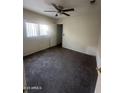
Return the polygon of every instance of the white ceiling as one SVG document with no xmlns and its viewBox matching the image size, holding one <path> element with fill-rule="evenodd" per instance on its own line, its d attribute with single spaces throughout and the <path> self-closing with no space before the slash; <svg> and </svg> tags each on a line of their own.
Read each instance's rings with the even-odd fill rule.
<svg viewBox="0 0 124 93">
<path fill-rule="evenodd" d="M 23 6 L 24 8 L 38 13 L 54 18 L 62 18 L 67 16 L 61 15 L 57 17 L 55 17 L 55 15 L 56 13 L 49 12 L 45 12 L 43 11 L 50 10 L 56 10 L 51 4 L 51 3 L 55 3 L 55 4 L 64 6 L 66 8 L 75 8 L 75 11 L 73 12 L 68 12 L 68 14 L 72 15 L 70 16 L 81 15 L 83 13 L 87 12 L 85 11 L 91 11 L 89 10 L 95 11 L 93 10 L 98 11 L 100 11 L 100 0 L 96 0 L 96 3 L 91 5 L 90 2 L 90 0 L 23 0 Z"/>
</svg>

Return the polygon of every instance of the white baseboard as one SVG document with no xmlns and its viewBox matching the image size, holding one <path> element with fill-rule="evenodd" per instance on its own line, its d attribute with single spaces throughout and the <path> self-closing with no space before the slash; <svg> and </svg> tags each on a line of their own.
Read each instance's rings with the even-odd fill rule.
<svg viewBox="0 0 124 93">
<path fill-rule="evenodd" d="M 100 68 L 101 66 L 101 59 L 99 55 L 99 54 L 96 55 L 97 67 Z"/>
<path fill-rule="evenodd" d="M 57 45 L 52 45 L 47 47 L 46 47 L 39 50 L 35 50 L 26 52 L 23 53 L 23 56 L 27 56 L 36 52 L 47 49 L 51 47 L 53 47 Z"/>
<path fill-rule="evenodd" d="M 80 48 L 68 47 L 63 46 L 63 48 L 65 48 L 73 50 L 78 52 L 83 53 L 94 56 L 96 56 L 96 48 L 92 47 L 88 47 Z"/>
</svg>

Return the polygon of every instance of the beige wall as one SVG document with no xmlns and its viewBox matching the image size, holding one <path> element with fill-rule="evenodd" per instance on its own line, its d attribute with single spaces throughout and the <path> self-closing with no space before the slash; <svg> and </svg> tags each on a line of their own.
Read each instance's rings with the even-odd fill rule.
<svg viewBox="0 0 124 93">
<path fill-rule="evenodd" d="M 58 23 L 62 23 L 63 25 L 63 35 L 64 33 L 63 40 L 63 47 L 67 48 L 81 52 L 92 55 L 96 55 L 97 48 L 99 35 L 100 31 L 100 13 L 96 12 L 90 12 L 90 11 L 85 13 L 80 16 L 74 16 L 65 18 L 58 20 Z"/>
<path fill-rule="evenodd" d="M 30 54 L 34 52 L 36 52 L 40 50 L 45 49 L 49 47 L 57 45 L 56 44 L 56 30 L 57 32 L 56 20 L 42 15 L 32 12 L 28 10 L 24 9 L 23 16 L 24 21 L 23 28 L 23 54 L 24 56 Z M 35 23 L 48 25 L 48 28 L 49 36 L 45 36 L 29 38 L 26 37 L 26 33 L 25 22 L 30 22 Z"/>
</svg>

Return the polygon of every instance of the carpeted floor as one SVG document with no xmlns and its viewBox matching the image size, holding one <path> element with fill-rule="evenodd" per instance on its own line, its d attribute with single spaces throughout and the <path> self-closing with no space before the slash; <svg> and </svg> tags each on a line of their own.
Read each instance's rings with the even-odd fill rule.
<svg viewBox="0 0 124 93">
<path fill-rule="evenodd" d="M 63 48 L 59 47 L 54 47 L 52 48 L 51 48 L 38 52 L 26 57 L 24 57 L 24 63 L 26 78 L 28 87 L 32 88 L 30 89 L 28 89 L 28 93 L 94 93 L 97 76 L 96 65 L 96 60 L 94 56 L 91 56 L 77 52 Z"/>
</svg>

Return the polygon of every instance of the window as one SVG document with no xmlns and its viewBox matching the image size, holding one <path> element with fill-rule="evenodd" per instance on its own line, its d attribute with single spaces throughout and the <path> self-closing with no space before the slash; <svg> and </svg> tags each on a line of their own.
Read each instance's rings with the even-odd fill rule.
<svg viewBox="0 0 124 93">
<path fill-rule="evenodd" d="M 40 25 L 40 33 L 41 37 L 43 35 L 48 35 L 47 30 L 48 30 L 48 26 L 46 25 Z"/>
<path fill-rule="evenodd" d="M 26 23 L 26 27 L 27 37 L 34 37 L 38 36 L 38 24 L 30 23 Z"/>
<path fill-rule="evenodd" d="M 44 36 L 48 35 L 48 26 L 47 25 L 43 25 L 39 24 L 31 23 L 26 22 L 26 31 L 27 37 L 31 37 Z"/>
</svg>

